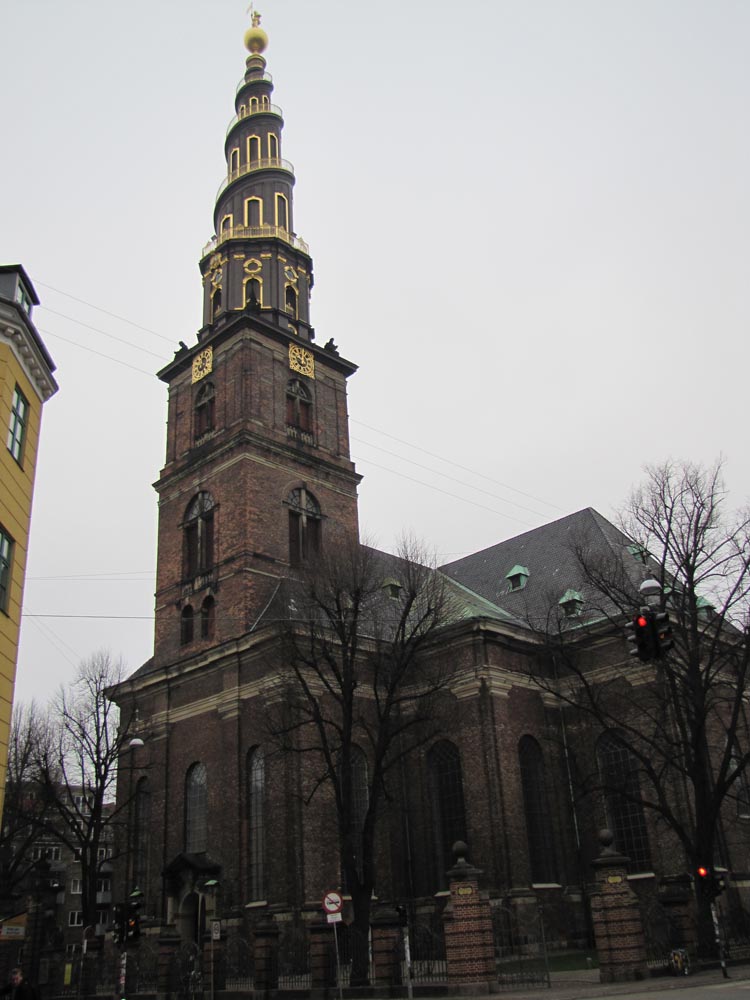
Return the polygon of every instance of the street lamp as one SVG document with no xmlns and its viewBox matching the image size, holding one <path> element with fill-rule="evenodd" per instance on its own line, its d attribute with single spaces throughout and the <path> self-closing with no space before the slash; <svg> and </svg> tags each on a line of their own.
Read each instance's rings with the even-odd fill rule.
<svg viewBox="0 0 750 1000">
<path fill-rule="evenodd" d="M 650 578 L 641 583 L 639 588 L 639 592 L 649 608 L 657 608 L 661 606 L 662 586 L 656 579 Z"/>
</svg>

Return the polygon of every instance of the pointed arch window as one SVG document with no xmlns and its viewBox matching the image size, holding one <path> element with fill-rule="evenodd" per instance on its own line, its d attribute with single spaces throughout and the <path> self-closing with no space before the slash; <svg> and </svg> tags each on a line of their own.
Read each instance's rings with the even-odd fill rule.
<svg viewBox="0 0 750 1000">
<path fill-rule="evenodd" d="M 288 426 L 307 433 L 312 433 L 312 400 L 310 390 L 298 379 L 293 379 L 288 384 L 286 394 L 286 421 Z"/>
<path fill-rule="evenodd" d="M 550 817 L 551 813 L 546 784 L 544 760 L 540 744 L 532 737 L 527 735 L 520 739 L 518 753 L 527 835 L 531 877 L 533 883 L 552 883 L 557 881 L 557 870 Z"/>
<path fill-rule="evenodd" d="M 188 769 L 185 782 L 185 814 L 184 833 L 185 851 L 190 854 L 203 853 L 207 850 L 207 772 L 205 764 L 201 762 L 194 762 Z"/>
<path fill-rule="evenodd" d="M 193 641 L 194 633 L 194 614 L 192 606 L 187 605 L 182 609 L 180 623 L 180 641 L 183 646 Z"/>
<path fill-rule="evenodd" d="M 630 859 L 632 871 L 651 870 L 650 846 L 641 797 L 638 764 L 637 759 L 621 737 L 615 731 L 608 731 L 600 737 L 597 747 L 597 758 L 599 774 L 603 789 L 607 823 L 614 835 L 614 847 Z"/>
<path fill-rule="evenodd" d="M 206 382 L 201 385 L 196 394 L 195 399 L 194 424 L 195 437 L 196 441 L 214 429 L 215 403 L 215 390 L 213 382 Z"/>
<path fill-rule="evenodd" d="M 148 864 L 149 836 L 151 824 L 151 802 L 149 781 L 147 777 L 142 777 L 137 781 L 134 804 L 133 839 L 133 862 L 132 877 L 133 885 L 146 892 L 148 884 Z"/>
<path fill-rule="evenodd" d="M 264 899 L 266 891 L 265 882 L 265 837 L 264 814 L 265 778 L 265 760 L 262 748 L 256 747 L 249 752 L 247 760 L 247 820 L 248 842 L 248 886 L 250 900 L 254 901 Z"/>
<path fill-rule="evenodd" d="M 187 508 L 184 523 L 184 574 L 186 579 L 192 579 L 198 575 L 208 572 L 214 565 L 214 523 L 215 505 L 212 495 L 206 491 L 200 491 L 191 501 Z"/>
<path fill-rule="evenodd" d="M 433 826 L 435 837 L 435 859 L 437 870 L 437 883 L 443 889 L 447 884 L 446 873 L 453 863 L 452 846 L 457 841 L 467 841 L 467 836 L 461 762 L 458 748 L 451 741 L 439 741 L 428 751 L 427 760 L 429 789 L 434 821 Z"/>
<path fill-rule="evenodd" d="M 201 612 L 200 625 L 201 639 L 213 639 L 215 632 L 215 599 L 209 595 L 204 600 L 201 606 Z"/>
<path fill-rule="evenodd" d="M 303 487 L 292 491 L 287 498 L 289 526 L 289 556 L 291 565 L 296 566 L 311 559 L 319 552 L 321 543 L 321 513 L 319 504 L 313 494 Z"/>
</svg>

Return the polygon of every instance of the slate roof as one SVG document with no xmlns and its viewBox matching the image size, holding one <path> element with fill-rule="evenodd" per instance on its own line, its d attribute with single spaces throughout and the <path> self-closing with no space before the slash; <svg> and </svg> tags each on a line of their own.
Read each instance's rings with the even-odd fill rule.
<svg viewBox="0 0 750 1000">
<path fill-rule="evenodd" d="M 440 567 L 441 571 L 512 615 L 524 620 L 541 619 L 570 590 L 579 591 L 584 601 L 584 622 L 601 616 L 602 599 L 583 579 L 574 551 L 574 545 L 584 542 L 597 553 L 624 561 L 635 588 L 647 574 L 644 565 L 636 560 L 628 550 L 631 540 L 593 508 L 586 508 Z M 510 591 L 507 577 L 512 567 L 520 565 L 529 569 L 529 577 L 523 589 Z"/>
</svg>

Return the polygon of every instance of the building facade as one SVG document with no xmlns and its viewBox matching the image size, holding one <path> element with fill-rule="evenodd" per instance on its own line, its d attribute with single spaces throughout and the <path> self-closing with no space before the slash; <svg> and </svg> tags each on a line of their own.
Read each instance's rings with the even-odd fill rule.
<svg viewBox="0 0 750 1000">
<path fill-rule="evenodd" d="M 158 482 L 159 516 L 154 656 L 116 690 L 123 712 L 137 713 L 140 744 L 132 749 L 119 801 L 129 814 L 129 854 L 119 890 L 122 899 L 137 887 L 153 927 L 174 926 L 184 941 L 200 941 L 208 909 L 239 930 L 271 915 L 289 932 L 318 916 L 323 893 L 342 884 L 334 804 L 325 788 L 313 795 L 313 777 L 300 756 L 280 753 L 267 739 L 267 717 L 278 691 L 279 617 L 294 610 L 283 584 L 302 566 L 358 538 L 357 475 L 349 451 L 346 381 L 356 370 L 331 340 L 319 347 L 308 309 L 314 273 L 309 248 L 293 229 L 293 166 L 281 156 L 283 120 L 263 54 L 268 41 L 256 14 L 245 39 L 249 53 L 225 144 L 227 172 L 214 208 L 215 234 L 202 254 L 203 314 L 195 345 L 182 347 L 158 375 L 169 386 L 167 454 Z M 638 581 L 645 568 L 628 539 L 593 510 L 585 510 L 441 569 L 458 613 L 444 631 L 434 656 L 452 662 L 453 680 L 438 709 L 443 732 L 389 777 L 388 796 L 376 840 L 379 900 L 406 902 L 426 927 L 441 914 L 453 842 L 464 840 L 498 908 L 546 905 L 554 940 L 573 945 L 587 939 L 586 888 L 600 828 L 610 823 L 639 883 L 654 886 L 663 874 L 685 869 L 674 841 L 635 805 L 617 797 L 580 801 L 572 762 L 616 780 L 629 773 L 619 742 L 566 723 L 559 701 L 532 679 L 529 664 L 540 655 L 540 641 L 529 620 L 552 600 L 562 619 L 586 624 L 584 657 L 623 678 L 622 698 L 632 689 L 625 641 L 584 613 L 590 599 L 576 572 L 569 541 L 583 533 L 616 555 Z M 398 565 L 381 553 L 384 590 L 398 590 Z"/>
<path fill-rule="evenodd" d="M 20 265 L 0 266 L 0 425 L 3 437 L 0 453 L 0 814 L 4 798 L 9 733 L 17 659 L 22 600 L 27 558 L 33 492 L 43 404 L 58 390 L 53 375 L 55 366 L 32 322 L 33 307 L 38 304 L 38 298 L 26 273 Z"/>
</svg>

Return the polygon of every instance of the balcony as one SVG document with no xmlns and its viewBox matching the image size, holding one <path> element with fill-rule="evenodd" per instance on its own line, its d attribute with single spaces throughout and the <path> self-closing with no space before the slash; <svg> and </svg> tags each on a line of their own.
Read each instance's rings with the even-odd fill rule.
<svg viewBox="0 0 750 1000">
<path fill-rule="evenodd" d="M 246 110 L 244 114 L 234 116 L 227 127 L 226 133 L 227 137 L 231 131 L 238 122 L 257 115 L 264 114 L 272 114 L 282 118 L 282 111 L 280 107 L 273 104 L 262 107 L 257 107 Z"/>
<path fill-rule="evenodd" d="M 239 238 L 278 238 L 309 256 L 310 252 L 308 244 L 302 239 L 280 227 L 263 225 L 265 226 L 227 228 L 207 243 L 203 248 L 201 255 L 201 260 L 211 253 L 228 240 Z"/>
<path fill-rule="evenodd" d="M 238 84 L 236 90 L 236 95 L 246 86 L 259 80 L 263 80 L 271 83 L 273 79 L 270 73 L 266 72 L 260 73 L 254 73 L 250 80 L 247 80 L 243 77 Z"/>
<path fill-rule="evenodd" d="M 270 158 L 264 158 L 241 165 L 238 169 L 231 171 L 228 175 L 222 182 L 216 194 L 216 201 L 220 197 L 224 190 L 234 181 L 248 174 L 259 170 L 270 169 L 278 169 L 283 170 L 293 175 L 294 171 L 293 165 L 287 160 L 275 157 Z"/>
</svg>

